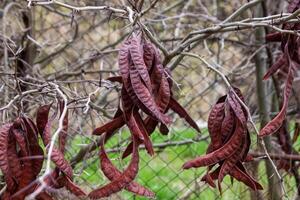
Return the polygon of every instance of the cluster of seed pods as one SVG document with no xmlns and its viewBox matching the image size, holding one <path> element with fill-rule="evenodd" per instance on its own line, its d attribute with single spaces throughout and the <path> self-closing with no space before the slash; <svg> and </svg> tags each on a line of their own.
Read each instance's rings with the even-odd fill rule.
<svg viewBox="0 0 300 200">
<path fill-rule="evenodd" d="M 221 193 L 221 182 L 226 175 L 229 175 L 237 180 L 242 182 L 254 190 L 261 190 L 262 186 L 249 175 L 243 165 L 243 163 L 252 159 L 248 154 L 250 143 L 250 136 L 247 127 L 247 114 L 236 95 L 243 101 L 244 101 L 243 97 L 239 89 L 235 88 L 231 88 L 227 95 L 221 97 L 213 107 L 209 115 L 208 122 L 208 129 L 211 140 L 211 142 L 207 150 L 207 154 L 199 157 L 187 162 L 183 165 L 183 169 L 195 168 L 207 166 L 208 168 L 207 174 L 201 180 L 206 182 L 211 186 L 216 188 L 214 180 L 218 180 L 218 185 Z M 216 164 L 218 166 L 214 171 L 210 172 Z"/>
<path fill-rule="evenodd" d="M 162 65 L 158 51 L 155 46 L 144 38 L 142 33 L 133 33 L 122 45 L 119 52 L 119 67 L 121 76 L 111 77 L 107 80 L 122 83 L 122 88 L 120 97 L 121 101 L 121 105 L 115 114 L 113 120 L 102 126 L 97 128 L 93 131 L 93 135 L 102 135 L 103 140 L 100 146 L 100 162 L 101 168 L 104 174 L 111 182 L 107 185 L 95 190 L 88 195 L 92 199 L 96 199 L 109 196 L 113 193 L 125 189 L 135 194 L 151 198 L 154 197 L 154 193 L 133 181 L 138 172 L 138 161 L 139 163 L 138 151 L 139 145 L 144 144 L 147 151 L 152 156 L 154 152 L 150 136 L 154 131 L 157 126 L 159 126 L 159 131 L 165 136 L 169 131 L 167 126 L 171 123 L 171 118 L 166 114 L 170 109 L 186 120 L 186 122 L 198 132 L 201 132 L 194 120 L 190 117 L 186 111 L 174 98 L 171 91 L 172 83 L 169 72 Z M 126 169 L 122 172 L 117 169 L 108 158 L 104 148 L 105 142 L 111 138 L 118 129 L 125 125 L 128 127 L 131 133 L 131 142 L 125 150 L 122 157 L 124 158 L 131 154 L 133 155 L 130 163 Z"/>
<path fill-rule="evenodd" d="M 289 98 L 291 94 L 293 81 L 295 76 L 296 72 L 300 70 L 300 39 L 297 35 L 285 34 L 278 32 L 274 32 L 276 33 L 271 33 L 266 36 L 266 42 L 281 42 L 281 47 L 282 53 L 277 60 L 269 69 L 265 75 L 264 80 L 268 79 L 277 72 L 279 71 L 279 76 L 285 78 L 285 87 L 284 87 L 282 104 L 280 112 L 261 130 L 259 135 L 262 137 L 272 134 L 279 130 L 283 123 L 286 117 L 286 112 L 288 105 Z M 300 8 L 300 0 L 294 0 L 289 3 L 288 12 L 292 13 L 296 11 L 296 10 Z M 300 28 L 300 23 L 292 23 L 294 24 L 288 23 L 290 24 L 284 24 L 283 27 L 284 30 L 293 30 L 297 33 Z"/>
<path fill-rule="evenodd" d="M 38 141 L 40 137 L 41 137 L 47 152 L 51 138 L 51 126 L 56 114 L 53 115 L 49 121 L 48 116 L 51 106 L 52 105 L 46 105 L 39 108 L 37 114 L 36 125 L 30 118 L 23 116 L 18 118 L 11 123 L 3 125 L 0 129 L 0 167 L 4 175 L 7 186 L 5 191 L 1 197 L 1 199 L 6 200 L 14 199 L 15 200 L 24 200 L 26 196 L 34 192 L 41 184 L 37 179 L 40 174 L 43 165 L 44 157 L 44 152 Z M 63 130 L 59 136 L 59 148 L 53 148 L 51 160 L 55 163 L 56 167 L 52 172 L 45 177 L 44 181 L 47 185 L 45 189 L 37 195 L 36 199 L 41 200 L 51 200 L 52 198 L 46 191 L 51 187 L 56 189 L 64 187 L 77 196 L 82 196 L 86 194 L 77 186 L 72 181 L 72 177 L 73 175 L 71 166 L 64 157 L 64 151 L 66 140 L 68 125 L 68 118 L 67 114 L 63 121 Z M 60 101 L 59 106 L 62 112 L 63 103 Z"/>
</svg>

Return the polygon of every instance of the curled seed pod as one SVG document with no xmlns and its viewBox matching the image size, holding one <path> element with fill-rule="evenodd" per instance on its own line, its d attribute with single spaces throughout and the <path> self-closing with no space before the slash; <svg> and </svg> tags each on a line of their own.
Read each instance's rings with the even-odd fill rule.
<svg viewBox="0 0 300 200">
<path fill-rule="evenodd" d="M 63 172 L 64 172 L 64 174 L 70 178 L 72 178 L 73 174 L 73 171 L 71 166 L 68 162 L 68 161 L 64 159 L 64 155 L 59 150 L 55 148 L 53 148 L 51 156 L 51 159 L 59 169 Z"/>
<path fill-rule="evenodd" d="M 295 70 L 297 65 L 294 61 L 289 58 L 288 60 L 289 62 L 289 68 L 288 75 L 286 80 L 285 85 L 283 96 L 283 103 L 280 112 L 276 115 L 277 116 L 273 119 L 260 131 L 259 136 L 262 137 L 269 135 L 277 131 L 281 126 L 286 116 L 286 111 L 288 104 L 288 100 L 291 93 Z M 288 54 L 289 56 L 287 44 L 286 47 L 286 54 Z"/>
<path fill-rule="evenodd" d="M 103 172 L 106 177 L 111 181 L 115 180 L 116 179 L 123 174 L 112 164 L 106 153 L 104 148 L 104 144 L 102 143 L 100 146 L 100 165 Z M 125 189 L 135 194 L 142 196 L 151 197 L 149 198 L 154 198 L 155 194 L 151 191 L 146 188 L 145 188 L 137 183 L 133 182 L 131 182 L 127 187 L 126 185 Z"/>
<path fill-rule="evenodd" d="M 51 159 L 59 169 L 65 173 L 69 178 L 72 178 L 73 175 L 73 171 L 71 166 L 68 162 L 64 157 L 63 153 L 58 149 L 55 146 L 52 150 Z M 53 119 L 50 119 L 46 124 L 43 129 L 42 138 L 47 151 L 48 151 L 49 146 L 51 139 L 51 127 Z"/>
<path fill-rule="evenodd" d="M 220 192 L 221 190 L 221 183 L 223 180 L 223 179 L 236 164 L 239 160 L 241 160 L 245 152 L 243 151 L 247 150 L 244 148 L 245 142 L 245 134 L 243 134 L 244 139 L 241 139 L 241 144 L 239 148 L 238 148 L 234 154 L 232 154 L 229 158 L 224 161 L 221 167 L 220 172 L 218 178 L 218 182 Z"/>
<path fill-rule="evenodd" d="M 19 129 L 14 127 L 14 128 L 11 129 L 11 133 L 12 133 L 20 149 L 20 153 L 22 157 L 26 157 L 29 156 L 28 148 L 25 140 L 27 136 L 25 132 L 21 129 Z"/>
<path fill-rule="evenodd" d="M 115 118 L 111 121 L 102 126 L 95 129 L 92 134 L 95 135 L 100 135 L 108 131 L 113 131 L 117 130 L 117 129 L 122 127 L 125 123 L 123 116 L 122 115 Z"/>
<path fill-rule="evenodd" d="M 169 104 L 170 98 L 171 96 L 169 84 L 164 74 L 162 77 L 162 78 L 160 86 L 158 92 L 158 97 L 156 98 L 157 104 L 160 110 L 160 112 L 165 113 L 166 110 Z"/>
<path fill-rule="evenodd" d="M 287 9 L 289 13 L 292 13 L 296 11 L 300 6 L 300 1 L 298 0 L 293 0 L 289 2 L 288 9 Z"/>
<path fill-rule="evenodd" d="M 20 182 L 25 181 L 21 179 L 22 177 L 22 168 L 21 163 L 18 156 L 17 147 L 16 141 L 14 136 L 12 133 L 13 131 L 11 127 L 10 132 L 10 133 L 8 137 L 8 141 L 7 156 L 8 162 L 12 177 L 16 183 L 16 185 L 20 184 Z M 24 140 L 23 142 L 25 142 Z M 27 156 L 26 154 L 25 156 Z"/>
<path fill-rule="evenodd" d="M 208 166 L 211 165 L 215 164 L 227 158 L 233 154 L 239 146 L 241 140 L 243 136 L 243 127 L 239 121 L 238 119 L 236 123 L 237 125 L 235 131 L 233 135 L 227 143 L 223 146 L 215 151 L 208 154 L 192 160 L 185 163 L 183 166 L 184 169 L 188 169 L 194 167 Z"/>
<path fill-rule="evenodd" d="M 245 126 L 247 121 L 247 119 L 242 107 L 240 104 L 240 103 L 236 97 L 232 89 L 231 91 L 230 89 L 229 94 L 227 97 L 228 102 L 233 111 L 235 115 L 239 120 L 240 121 L 242 126 Z"/>
<path fill-rule="evenodd" d="M 216 186 L 213 181 L 214 180 L 218 179 L 219 174 L 221 167 L 220 165 L 219 167 L 212 172 L 208 173 L 204 176 L 202 177 L 201 181 L 207 182 L 211 187 L 215 188 Z"/>
<path fill-rule="evenodd" d="M 169 105 L 170 109 L 171 109 L 179 115 L 180 117 L 185 119 L 190 126 L 194 128 L 197 132 L 201 132 L 198 126 L 195 121 L 191 118 L 184 108 L 172 97 L 170 99 Z"/>
<path fill-rule="evenodd" d="M 39 200 L 53 200 L 53 199 L 50 195 L 45 192 L 41 192 L 41 193 L 37 195 L 36 199 Z"/>
<path fill-rule="evenodd" d="M 159 122 L 155 120 L 150 117 L 148 117 L 144 120 L 145 127 L 147 130 L 147 132 L 150 136 L 153 133 L 158 123 Z M 133 147 L 133 142 L 131 142 L 126 148 L 124 152 L 123 151 L 122 159 L 126 158 L 128 156 L 132 153 Z M 143 142 L 140 140 L 138 140 L 137 143 L 139 145 Z"/>
<path fill-rule="evenodd" d="M 228 173 L 235 178 L 237 180 L 242 182 L 254 190 L 263 190 L 263 187 L 249 175 L 248 174 L 245 169 L 241 163 L 238 163 L 233 170 L 232 170 Z"/>
<path fill-rule="evenodd" d="M 24 132 L 25 130 L 26 141 L 28 141 L 27 145 L 29 150 L 29 155 L 32 156 L 38 156 L 43 157 L 44 155 L 43 149 L 40 146 L 38 140 L 38 130 L 34 123 L 30 118 L 24 117 L 22 118 L 21 119 L 21 125 L 22 123 L 25 128 Z M 43 159 L 32 159 L 28 165 L 31 165 L 34 176 L 34 177 L 38 175 L 40 172 L 42 168 L 43 163 Z"/>
<path fill-rule="evenodd" d="M 269 78 L 283 66 L 287 64 L 287 62 L 284 56 L 282 55 L 268 70 L 266 74 L 264 75 L 263 79 L 266 80 Z"/>
<path fill-rule="evenodd" d="M 154 151 L 151 140 L 149 136 L 149 133 L 148 133 L 143 120 L 142 119 L 139 113 L 138 112 L 134 112 L 133 114 L 133 118 L 135 121 L 137 126 L 141 133 L 143 137 L 143 142 L 145 145 L 146 149 L 149 154 L 150 155 L 154 155 Z"/>
<path fill-rule="evenodd" d="M 114 135 L 117 129 L 109 129 L 111 130 L 107 130 L 106 134 L 105 141 L 106 142 Z M 116 112 L 114 116 L 114 120 L 115 119 L 121 116 L 123 117 L 124 124 L 123 122 L 124 126 L 125 125 L 124 114 L 120 107 L 119 107 Z"/>
<path fill-rule="evenodd" d="M 0 168 L 4 176 L 4 179 L 7 185 L 7 191 L 12 194 L 16 187 L 16 185 L 12 177 L 12 174 L 9 166 L 8 153 L 8 145 L 9 131 L 12 125 L 13 124 L 8 123 L 0 127 Z"/>
<path fill-rule="evenodd" d="M 44 105 L 39 107 L 37 111 L 37 115 L 36 120 L 37 127 L 40 134 L 42 136 L 43 133 L 45 128 L 48 121 L 48 118 L 51 106 L 53 105 L 51 104 L 47 104 L 49 105 Z"/>
<path fill-rule="evenodd" d="M 138 98 L 142 103 L 145 107 L 148 112 L 154 117 L 161 122 L 165 124 L 169 124 L 171 120 L 169 117 L 160 112 L 160 111 L 153 98 L 148 90 L 147 90 L 139 76 L 138 72 L 134 67 L 130 69 L 130 78 L 132 86 Z"/>
<path fill-rule="evenodd" d="M 119 65 L 120 73 L 122 77 L 124 85 L 125 83 L 125 86 L 128 81 L 129 74 L 129 70 L 130 64 L 131 66 L 130 59 L 131 59 L 128 45 L 128 41 L 125 41 L 120 48 L 119 53 L 118 61 Z"/>
<path fill-rule="evenodd" d="M 221 131 L 222 127 L 222 123 L 224 116 L 224 103 L 217 103 L 217 104 L 212 107 L 214 108 L 212 108 L 208 118 L 208 130 L 210 135 L 212 147 L 212 150 L 215 150 L 219 148 L 222 144 L 222 135 Z"/>
<path fill-rule="evenodd" d="M 72 180 L 70 180 L 67 176 L 63 175 L 61 175 L 57 180 L 58 184 L 62 186 L 66 186 L 64 187 L 73 194 L 78 197 L 82 197 L 86 196 L 86 194 L 82 189 L 72 182 Z"/>
<path fill-rule="evenodd" d="M 154 59 L 154 49 L 151 43 L 147 42 L 143 44 L 143 50 L 144 50 L 143 54 L 143 58 L 146 65 L 148 71 L 151 71 L 153 65 Z"/>
<path fill-rule="evenodd" d="M 141 44 L 141 36 L 137 36 L 134 32 L 131 39 L 131 43 L 129 47 L 130 52 L 133 63 L 143 81 L 151 94 L 152 92 L 152 87 L 150 77 L 148 73 L 148 70 L 143 58 L 143 48 Z"/>
<path fill-rule="evenodd" d="M 221 135 L 222 141 L 222 143 L 226 143 L 232 135 L 234 131 L 235 127 L 235 123 L 234 116 L 232 109 L 231 109 L 229 104 L 226 102 L 224 106 L 225 116 L 222 122 L 221 131 L 222 137 Z"/>
<path fill-rule="evenodd" d="M 139 113 L 133 110 L 133 112 L 132 112 L 128 122 L 127 124 L 132 134 L 139 138 L 141 140 L 142 140 L 145 145 L 147 152 L 151 155 L 155 154 L 154 153 L 153 146 L 143 122 L 143 121 L 140 116 Z"/>
<path fill-rule="evenodd" d="M 110 196 L 112 194 L 120 191 L 121 190 L 134 180 L 138 170 L 139 159 L 138 148 L 136 141 L 137 140 L 136 136 L 132 135 L 133 143 L 133 151 L 132 158 L 130 163 L 121 176 L 114 180 L 110 183 L 102 187 L 91 192 L 88 196 L 92 199 L 97 199 Z"/>
</svg>

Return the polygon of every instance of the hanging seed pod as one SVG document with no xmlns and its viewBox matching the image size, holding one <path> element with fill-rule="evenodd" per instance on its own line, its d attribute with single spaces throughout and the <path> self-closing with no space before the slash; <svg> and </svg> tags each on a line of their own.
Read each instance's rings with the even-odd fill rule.
<svg viewBox="0 0 300 200">
<path fill-rule="evenodd" d="M 262 186 L 258 183 L 247 173 L 242 164 L 246 160 L 250 145 L 251 142 L 249 133 L 247 129 L 247 113 L 245 112 L 236 95 L 243 101 L 243 97 L 239 89 L 233 87 L 226 96 L 221 97 L 213 107 L 209 115 L 208 122 L 208 130 L 211 138 L 211 142 L 207 151 L 207 154 L 199 157 L 187 162 L 183 165 L 184 170 L 194 167 L 196 168 L 201 167 L 208 166 L 208 173 L 201 179 L 213 187 L 216 187 L 214 180 L 218 180 L 218 186 L 221 194 L 222 193 L 221 186 L 221 182 L 226 175 L 229 175 L 237 180 L 242 182 L 254 190 L 262 190 Z M 220 166 L 213 172 L 209 172 L 215 164 Z"/>
</svg>

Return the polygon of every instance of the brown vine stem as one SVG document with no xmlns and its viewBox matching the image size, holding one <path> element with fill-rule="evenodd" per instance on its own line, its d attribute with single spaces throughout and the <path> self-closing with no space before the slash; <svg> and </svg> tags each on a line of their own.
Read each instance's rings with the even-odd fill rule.
<svg viewBox="0 0 300 200">
<path fill-rule="evenodd" d="M 187 52 L 182 52 L 181 54 L 185 56 L 187 56 L 199 59 L 200 60 L 205 64 L 207 68 L 213 71 L 219 75 L 225 83 L 228 89 L 232 88 L 230 83 L 224 74 L 209 63 L 202 57 L 196 54 Z M 271 164 L 277 176 L 280 181 L 280 185 L 282 190 L 285 197 L 288 198 L 285 188 L 283 184 L 283 180 L 275 164 L 271 158 L 266 147 L 265 141 L 260 138 L 259 137 L 259 142 L 260 142 L 263 148 L 264 152 Z M 257 136 L 259 135 L 259 132 L 253 120 L 249 109 L 247 105 L 241 100 L 237 94 L 233 91 L 236 97 L 242 106 L 243 106 L 247 113 L 248 117 L 248 122 L 250 123 L 254 130 Z"/>
</svg>

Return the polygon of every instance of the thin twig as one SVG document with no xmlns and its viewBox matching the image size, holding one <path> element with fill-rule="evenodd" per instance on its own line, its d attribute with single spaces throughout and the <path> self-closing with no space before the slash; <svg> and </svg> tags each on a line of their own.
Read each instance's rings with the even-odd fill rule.
<svg viewBox="0 0 300 200">
<path fill-rule="evenodd" d="M 56 5 L 67 8 L 72 10 L 79 11 L 97 10 L 107 10 L 116 13 L 126 14 L 127 12 L 126 10 L 122 9 L 115 8 L 110 6 L 85 6 L 81 7 L 77 6 L 73 6 L 69 4 L 64 3 L 57 0 L 43 1 L 31 0 L 27 0 L 29 3 L 29 5 Z"/>
</svg>

